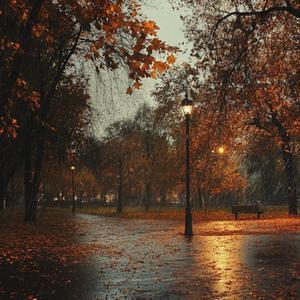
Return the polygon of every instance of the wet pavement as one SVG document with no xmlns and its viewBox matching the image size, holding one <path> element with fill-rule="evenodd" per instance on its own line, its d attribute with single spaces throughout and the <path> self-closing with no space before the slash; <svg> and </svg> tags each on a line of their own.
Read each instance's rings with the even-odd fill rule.
<svg viewBox="0 0 300 300">
<path fill-rule="evenodd" d="M 98 242 L 109 247 L 110 251 L 97 254 L 85 264 L 59 270 L 54 268 L 52 272 L 61 272 L 61 282 L 53 290 L 38 293 L 38 299 L 300 299 L 300 235 L 291 233 L 250 235 L 242 234 L 217 235 L 213 230 L 211 234 L 202 235 L 197 233 L 192 239 L 184 238 L 181 224 L 168 221 L 130 220 L 78 214 L 75 218 L 84 226 L 84 233 L 78 237 L 82 243 Z M 195 224 L 194 229 L 196 233 L 200 231 Z M 32 296 L 35 290 L 41 287 L 33 287 Z M 236 225 L 234 221 L 228 221 Z"/>
</svg>

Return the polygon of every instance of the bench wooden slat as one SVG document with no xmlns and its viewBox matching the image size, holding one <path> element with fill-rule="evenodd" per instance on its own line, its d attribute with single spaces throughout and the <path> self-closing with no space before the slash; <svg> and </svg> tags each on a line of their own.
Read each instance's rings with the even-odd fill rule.
<svg viewBox="0 0 300 300">
<path fill-rule="evenodd" d="M 239 213 L 255 213 L 257 214 L 257 218 L 260 218 L 260 213 L 261 215 L 264 211 L 262 207 L 260 205 L 256 204 L 249 204 L 247 205 L 232 205 L 232 213 L 235 214 L 235 219 L 237 219 Z"/>
</svg>

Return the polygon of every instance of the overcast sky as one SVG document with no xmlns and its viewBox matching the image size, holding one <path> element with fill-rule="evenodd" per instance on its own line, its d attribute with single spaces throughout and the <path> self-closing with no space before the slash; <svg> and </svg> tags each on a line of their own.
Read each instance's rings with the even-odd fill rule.
<svg viewBox="0 0 300 300">
<path fill-rule="evenodd" d="M 167 44 L 174 46 L 181 46 L 180 44 L 185 41 L 183 29 L 183 24 L 180 18 L 180 13 L 183 15 L 184 11 L 173 10 L 171 6 L 167 0 L 151 0 L 151 5 L 143 6 L 143 11 L 148 18 L 154 20 L 160 28 L 158 35 L 160 39 L 167 42 Z M 187 56 L 182 54 L 177 57 L 181 61 L 187 58 Z"/>
<path fill-rule="evenodd" d="M 132 117 L 141 103 L 146 102 L 152 104 L 153 100 L 151 96 L 151 92 L 154 88 L 155 80 L 151 79 L 144 80 L 142 89 L 139 91 L 135 91 L 133 95 L 129 96 L 125 94 L 128 84 L 124 78 L 113 78 L 107 81 L 105 80 L 102 87 L 98 83 L 97 85 L 92 77 L 91 81 L 93 102 L 99 113 L 99 115 L 95 122 L 95 134 L 102 137 L 105 127 L 109 124 L 117 120 Z M 142 10 L 146 17 L 156 22 L 159 27 L 158 36 L 161 40 L 172 46 L 177 46 L 184 50 L 184 46 L 180 45 L 184 40 L 183 25 L 181 20 L 179 11 L 174 11 L 167 0 L 151 0 L 151 5 L 144 6 Z M 177 56 L 177 62 L 179 63 L 188 59 L 188 54 L 180 53 Z"/>
</svg>

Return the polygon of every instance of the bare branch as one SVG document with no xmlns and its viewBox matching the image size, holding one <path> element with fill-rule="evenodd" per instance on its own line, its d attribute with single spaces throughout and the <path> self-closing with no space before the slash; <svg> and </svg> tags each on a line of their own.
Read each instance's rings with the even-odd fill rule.
<svg viewBox="0 0 300 300">
<path fill-rule="evenodd" d="M 231 12 L 219 19 L 215 25 L 213 29 L 213 32 L 215 32 L 223 21 L 233 16 L 240 17 L 250 17 L 254 16 L 265 17 L 269 15 L 274 12 L 285 12 L 289 13 L 297 18 L 300 18 L 300 9 L 296 9 L 291 5 L 289 1 L 286 1 L 287 5 L 288 6 L 274 6 L 267 9 L 264 8 L 268 5 L 268 1 L 267 0 L 263 9 L 264 10 L 256 11 L 247 11 L 243 12 L 237 11 Z"/>
</svg>

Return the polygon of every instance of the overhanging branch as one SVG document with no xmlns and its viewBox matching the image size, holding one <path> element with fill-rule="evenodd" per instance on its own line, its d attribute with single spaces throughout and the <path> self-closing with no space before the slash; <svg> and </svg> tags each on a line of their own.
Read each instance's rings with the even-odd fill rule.
<svg viewBox="0 0 300 300">
<path fill-rule="evenodd" d="M 269 15 L 274 12 L 286 12 L 292 15 L 297 18 L 300 18 L 300 9 L 297 9 L 293 7 L 290 3 L 290 1 L 285 1 L 287 5 L 285 6 L 274 6 L 267 9 L 259 10 L 261 11 L 244 11 L 246 12 L 237 11 L 231 12 L 227 14 L 218 20 L 214 27 L 213 32 L 215 32 L 223 21 L 233 16 L 240 17 L 250 17 L 252 16 L 265 17 Z"/>
</svg>

